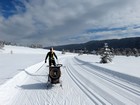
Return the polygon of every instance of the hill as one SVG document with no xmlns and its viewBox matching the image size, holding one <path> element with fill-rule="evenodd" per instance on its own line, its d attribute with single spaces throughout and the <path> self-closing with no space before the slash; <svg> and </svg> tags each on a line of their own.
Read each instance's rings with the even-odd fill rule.
<svg viewBox="0 0 140 105">
<path fill-rule="evenodd" d="M 104 43 L 108 43 L 109 47 L 116 49 L 117 48 L 135 48 L 140 49 L 140 37 L 133 37 L 129 38 L 118 39 L 102 40 L 96 40 L 90 41 L 86 43 L 75 44 L 63 45 L 59 46 L 55 46 L 53 47 L 57 50 L 61 50 L 63 49 L 73 51 L 71 50 L 78 49 L 85 49 L 85 48 L 90 51 L 94 50 L 98 50 L 96 49 L 103 47 Z M 48 48 L 47 46 L 46 48 Z"/>
</svg>

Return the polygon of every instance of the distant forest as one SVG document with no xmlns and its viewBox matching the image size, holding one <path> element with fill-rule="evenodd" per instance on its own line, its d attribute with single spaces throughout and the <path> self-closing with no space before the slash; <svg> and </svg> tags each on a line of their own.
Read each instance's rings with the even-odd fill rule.
<svg viewBox="0 0 140 105">
<path fill-rule="evenodd" d="M 100 54 L 101 51 L 102 53 L 102 48 L 103 48 L 105 43 L 109 44 L 108 45 L 108 46 L 114 54 L 115 55 L 127 55 L 127 56 L 131 55 L 140 56 L 140 37 L 133 37 L 129 38 L 118 39 L 102 40 L 95 40 L 84 43 L 77 44 L 73 44 L 57 46 L 53 46 L 55 50 L 61 51 L 64 52 L 82 53 L 87 53 L 98 54 L 96 55 Z M 15 43 L 8 42 L 4 41 L 0 41 L 0 49 L 3 49 L 4 45 L 11 45 L 20 46 Z M 43 48 L 43 47 L 42 45 L 38 44 L 30 44 L 32 45 L 28 45 L 28 47 L 35 48 Z M 44 47 L 45 49 L 51 48 L 49 47 Z"/>
<path fill-rule="evenodd" d="M 87 53 L 91 53 L 93 51 L 99 52 L 104 45 L 104 43 L 108 43 L 109 48 L 113 50 L 115 51 L 113 52 L 118 52 L 117 54 L 117 56 L 119 52 L 121 56 L 122 55 L 123 55 L 122 53 L 126 54 L 126 53 L 134 51 L 138 50 L 136 51 L 140 52 L 140 37 L 132 37 L 130 38 L 117 39 L 103 40 L 95 40 L 87 42 L 88 43 L 73 44 L 58 46 L 54 46 L 54 49 L 57 50 L 61 51 L 63 50 L 71 52 L 78 52 L 82 50 Z M 48 48 L 50 47 L 45 47 Z"/>
<path fill-rule="evenodd" d="M 130 38 L 117 39 L 103 40 L 95 40 L 87 42 L 88 43 L 73 44 L 59 46 L 55 46 L 53 47 L 57 50 L 61 50 L 60 51 L 63 49 L 69 50 L 71 51 L 75 49 L 85 49 L 85 48 L 89 51 L 98 50 L 98 49 L 103 47 L 104 45 L 104 43 L 108 43 L 108 46 L 115 49 L 118 48 L 131 48 L 131 49 L 133 48 L 140 49 L 140 37 L 134 37 Z M 50 47 L 45 47 L 48 48 Z"/>
</svg>

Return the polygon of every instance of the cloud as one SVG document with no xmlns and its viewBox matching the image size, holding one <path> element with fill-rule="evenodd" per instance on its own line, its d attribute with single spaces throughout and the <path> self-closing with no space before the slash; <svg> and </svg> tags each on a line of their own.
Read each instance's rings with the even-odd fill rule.
<svg viewBox="0 0 140 105">
<path fill-rule="evenodd" d="M 72 0 L 68 1 L 62 0 L 25 0 L 19 4 L 22 5 L 22 9 L 18 4 L 15 4 L 16 7 L 18 12 L 7 19 L 5 18 L 0 14 L 0 37 L 1 39 L 15 42 L 23 44 L 27 44 L 36 43 L 43 44 L 44 46 L 57 45 L 72 43 L 79 43 L 88 41 L 92 39 L 99 39 L 116 38 L 132 36 L 138 36 L 139 30 L 140 29 L 136 29 L 132 28 L 140 24 L 140 14 L 139 16 L 140 8 L 138 4 L 139 4 L 139 0 L 103 0 Z M 115 28 L 126 27 L 126 30 L 110 30 L 95 32 L 90 32 L 92 33 L 87 32 L 87 30 L 92 29 L 97 29 L 105 28 L 105 27 L 109 29 Z M 127 28 L 132 27 L 131 30 Z"/>
</svg>

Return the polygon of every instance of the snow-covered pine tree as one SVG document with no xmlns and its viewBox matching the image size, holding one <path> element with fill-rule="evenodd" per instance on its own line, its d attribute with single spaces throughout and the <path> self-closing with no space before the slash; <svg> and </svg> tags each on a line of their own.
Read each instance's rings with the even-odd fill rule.
<svg viewBox="0 0 140 105">
<path fill-rule="evenodd" d="M 100 63 L 107 63 L 112 62 L 112 59 L 114 56 L 111 50 L 108 46 L 108 43 L 104 43 L 104 48 L 101 49 L 103 49 L 101 55 L 101 59 Z"/>
<path fill-rule="evenodd" d="M 4 45 L 4 42 L 2 41 L 0 41 L 0 49 L 3 49 Z"/>
<path fill-rule="evenodd" d="M 134 48 L 133 47 L 133 52 L 135 57 L 136 57 L 140 56 L 139 51 L 138 53 L 138 49 Z"/>
<path fill-rule="evenodd" d="M 62 49 L 62 54 L 65 54 L 66 53 L 64 49 Z"/>
</svg>

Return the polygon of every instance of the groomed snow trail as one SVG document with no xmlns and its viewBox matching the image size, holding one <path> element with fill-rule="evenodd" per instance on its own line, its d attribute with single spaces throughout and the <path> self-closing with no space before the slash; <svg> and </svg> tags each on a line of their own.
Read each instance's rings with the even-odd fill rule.
<svg viewBox="0 0 140 105">
<path fill-rule="evenodd" d="M 100 68 L 99 66 L 97 71 L 97 66 L 92 65 L 83 61 L 79 60 L 76 58 L 72 58 L 69 62 L 67 66 L 67 72 L 79 87 L 96 105 L 140 105 L 140 88 L 137 83 L 136 85 L 128 80 L 126 80 L 119 78 L 115 77 L 111 74 L 108 73 L 110 72 L 105 73 L 104 70 L 100 70 L 104 68 Z M 131 79 L 131 76 L 130 77 Z"/>
<path fill-rule="evenodd" d="M 66 62 L 66 58 L 60 58 L 60 61 L 63 63 L 64 67 L 61 67 L 62 74 L 61 78 L 63 87 L 60 87 L 60 84 L 53 85 L 47 88 L 48 70 L 49 72 L 49 70 L 46 64 L 43 64 L 44 62 L 34 65 L 24 70 L 9 81 L 0 87 L 0 105 L 83 105 L 92 104 L 92 102 L 78 87 L 71 79 L 68 74 L 66 70 L 65 63 L 63 62 Z"/>
<path fill-rule="evenodd" d="M 62 87 L 60 87 L 60 84 L 52 85 L 47 88 L 47 84 L 48 68 L 44 62 L 39 63 L 28 68 L 24 70 L 9 81 L 0 87 L 0 105 L 140 105 L 140 88 L 139 84 L 134 83 L 131 81 L 120 78 L 114 76 L 110 73 L 105 73 L 102 69 L 104 68 L 98 68 L 93 65 L 92 65 L 80 60 L 74 56 L 65 56 L 60 58 L 60 62 L 64 65 L 61 68 L 62 75 L 61 76 L 62 83 Z"/>
</svg>

